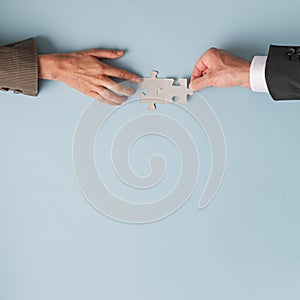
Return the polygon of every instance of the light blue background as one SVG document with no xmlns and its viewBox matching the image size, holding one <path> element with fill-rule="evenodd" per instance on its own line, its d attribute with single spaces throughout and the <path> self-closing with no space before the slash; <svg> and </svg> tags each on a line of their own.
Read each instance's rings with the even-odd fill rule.
<svg viewBox="0 0 300 300">
<path fill-rule="evenodd" d="M 60 83 L 42 82 L 38 99 L 1 92 L 0 102 L 0 300 L 93 299 L 114 299 L 148 300 L 153 299 L 180 300 L 255 299 L 292 300 L 300 297 L 300 186 L 299 182 L 300 168 L 300 102 L 275 102 L 268 95 L 255 93 L 242 88 L 222 89 L 207 89 L 201 92 L 217 114 L 222 124 L 227 144 L 227 168 L 222 186 L 214 201 L 204 210 L 197 210 L 197 196 L 191 199 L 173 215 L 159 222 L 139 226 L 119 223 L 104 217 L 88 204 L 77 186 L 73 170 L 71 151 L 74 129 L 81 112 L 91 100 Z M 6 0 L 1 2 L 0 39 L 2 44 L 36 36 L 40 52 L 68 51 L 99 47 L 128 49 L 127 55 L 116 63 L 147 77 L 151 69 L 159 69 L 161 76 L 189 76 L 196 59 L 210 46 L 221 47 L 250 60 L 255 54 L 266 54 L 269 44 L 299 44 L 299 0 L 269 2 L 257 1 L 140 1 L 27 1 Z"/>
</svg>

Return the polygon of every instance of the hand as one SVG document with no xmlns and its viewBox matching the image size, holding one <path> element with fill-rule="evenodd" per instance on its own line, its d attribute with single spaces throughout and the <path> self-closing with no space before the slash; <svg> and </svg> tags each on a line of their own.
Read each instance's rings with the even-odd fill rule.
<svg viewBox="0 0 300 300">
<path fill-rule="evenodd" d="M 139 77 L 136 75 L 125 70 L 113 67 L 100 61 L 100 59 L 117 59 L 124 55 L 124 51 L 91 49 L 83 51 L 67 53 L 59 53 L 43 55 L 38 55 L 39 73 L 39 78 L 44 79 L 57 80 L 63 82 L 73 88 L 89 96 L 111 105 L 119 105 L 126 101 L 126 98 L 135 92 L 133 89 L 118 84 L 110 78 L 112 77 L 126 80 L 139 81 Z"/>
<path fill-rule="evenodd" d="M 193 90 L 199 90 L 209 86 L 220 87 L 220 88 L 227 87 L 241 86 L 243 87 L 250 88 L 250 62 L 237 57 L 221 49 L 211 48 L 206 51 L 202 57 L 200 57 L 195 66 L 192 74 L 191 81 L 189 87 Z"/>
</svg>

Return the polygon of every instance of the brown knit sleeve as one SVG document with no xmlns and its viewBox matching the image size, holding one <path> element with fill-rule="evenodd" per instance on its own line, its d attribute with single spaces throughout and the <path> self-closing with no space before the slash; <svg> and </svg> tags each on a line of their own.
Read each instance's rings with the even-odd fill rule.
<svg viewBox="0 0 300 300">
<path fill-rule="evenodd" d="M 32 96 L 36 96 L 38 93 L 38 73 L 37 50 L 34 38 L 30 38 L 16 43 L 15 43 L 4 46 L 0 46 L 0 89 L 4 91 L 12 90 L 16 93 L 21 93 Z"/>
</svg>

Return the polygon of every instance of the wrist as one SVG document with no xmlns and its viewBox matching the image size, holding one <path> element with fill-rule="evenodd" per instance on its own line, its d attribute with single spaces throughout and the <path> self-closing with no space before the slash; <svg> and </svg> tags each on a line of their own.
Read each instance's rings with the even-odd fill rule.
<svg viewBox="0 0 300 300">
<path fill-rule="evenodd" d="M 240 86 L 251 89 L 250 88 L 250 67 L 251 63 L 247 61 L 244 61 L 242 67 L 241 65 L 241 70 L 240 77 L 241 81 Z"/>
<path fill-rule="evenodd" d="M 38 55 L 38 59 L 39 79 L 57 80 L 57 65 L 55 57 L 55 54 L 48 54 L 44 55 Z"/>
</svg>

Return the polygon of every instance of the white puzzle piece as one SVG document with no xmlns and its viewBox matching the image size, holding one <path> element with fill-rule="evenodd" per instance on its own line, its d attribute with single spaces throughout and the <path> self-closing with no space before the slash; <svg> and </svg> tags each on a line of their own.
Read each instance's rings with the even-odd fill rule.
<svg viewBox="0 0 300 300">
<path fill-rule="evenodd" d="M 192 95 L 193 91 L 187 87 L 187 79 L 177 79 L 178 85 L 174 85 L 175 80 L 168 78 L 157 78 L 158 72 L 156 71 L 151 71 L 150 78 L 144 78 L 141 84 L 141 88 L 145 88 L 147 93 L 141 93 L 140 97 L 140 101 L 144 103 L 149 103 L 148 110 L 155 110 L 156 107 L 156 103 L 172 103 L 176 97 L 178 103 L 186 103 L 187 99 L 187 95 Z"/>
</svg>

